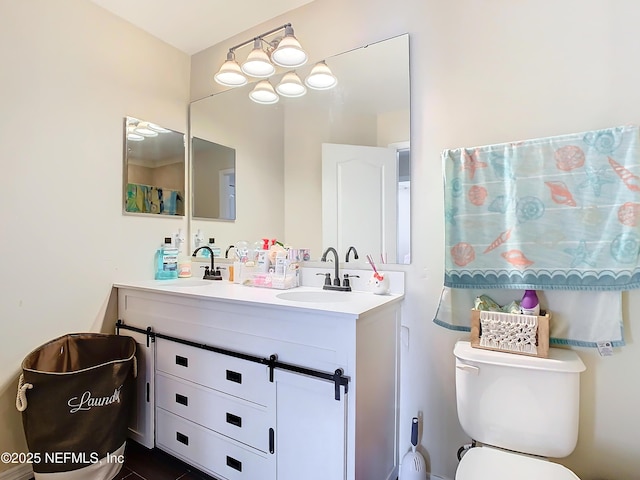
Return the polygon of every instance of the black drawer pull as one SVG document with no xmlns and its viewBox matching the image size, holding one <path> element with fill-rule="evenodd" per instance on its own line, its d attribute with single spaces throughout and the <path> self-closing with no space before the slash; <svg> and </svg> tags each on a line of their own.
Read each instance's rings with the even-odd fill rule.
<svg viewBox="0 0 640 480">
<path fill-rule="evenodd" d="M 175 399 L 176 403 L 183 404 L 181 405 L 188 406 L 188 397 L 177 393 L 175 395 Z"/>
<path fill-rule="evenodd" d="M 185 367 L 188 367 L 188 358 L 177 355 L 176 355 L 175 359 L 175 363 L 178 365 Z"/>
<path fill-rule="evenodd" d="M 240 472 L 242 471 L 242 462 L 238 460 L 228 456 L 226 456 L 226 460 L 227 466 L 228 466 Z"/>
<path fill-rule="evenodd" d="M 242 375 L 241 373 L 229 370 L 226 370 L 226 380 L 234 382 L 240 384 L 242 383 Z"/>
<path fill-rule="evenodd" d="M 179 432 L 176 432 L 176 438 L 178 442 L 183 443 L 183 444 L 188 446 L 189 442 L 189 437 Z"/>
<path fill-rule="evenodd" d="M 233 414 L 227 412 L 226 415 L 226 422 L 241 428 L 242 426 L 242 418 Z"/>
</svg>

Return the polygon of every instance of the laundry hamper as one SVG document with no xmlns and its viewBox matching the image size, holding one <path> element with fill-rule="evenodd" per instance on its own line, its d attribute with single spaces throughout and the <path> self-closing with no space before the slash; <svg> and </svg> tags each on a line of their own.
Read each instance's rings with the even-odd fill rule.
<svg viewBox="0 0 640 480">
<path fill-rule="evenodd" d="M 23 425 L 35 479 L 94 480 L 110 480 L 121 470 L 130 412 L 135 394 L 134 379 L 136 375 L 135 342 L 131 337 L 93 333 L 67 334 L 42 345 L 27 355 L 23 361 L 16 402 L 17 409 L 22 412 Z"/>
</svg>

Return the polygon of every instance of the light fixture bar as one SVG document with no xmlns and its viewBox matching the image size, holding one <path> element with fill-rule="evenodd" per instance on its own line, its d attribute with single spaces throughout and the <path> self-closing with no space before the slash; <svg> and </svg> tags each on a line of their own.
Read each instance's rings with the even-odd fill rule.
<svg viewBox="0 0 640 480">
<path fill-rule="evenodd" d="M 292 24 L 287 23 L 231 47 L 228 52 L 226 60 L 214 76 L 214 80 L 221 85 L 232 87 L 238 87 L 247 83 L 246 75 L 258 78 L 267 78 L 274 74 L 277 66 L 287 68 L 296 68 L 307 62 L 307 55 L 294 35 Z M 238 48 L 253 43 L 253 49 L 242 65 L 238 64 L 235 58 L 235 52 Z M 280 31 L 284 31 L 283 35 L 274 39 L 270 42 L 264 38 Z M 266 51 L 262 46 L 263 42 L 266 46 Z"/>
<path fill-rule="evenodd" d="M 246 41 L 236 45 L 230 48 L 229 51 L 234 51 L 239 48 L 253 42 L 257 39 L 261 40 L 266 36 L 270 35 L 281 30 L 285 30 L 288 27 L 292 27 L 291 22 L 261 34 Z"/>
</svg>

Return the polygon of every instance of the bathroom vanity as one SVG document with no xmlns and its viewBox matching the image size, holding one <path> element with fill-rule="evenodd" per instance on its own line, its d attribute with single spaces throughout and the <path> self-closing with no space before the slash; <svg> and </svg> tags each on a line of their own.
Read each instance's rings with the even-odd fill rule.
<svg viewBox="0 0 640 480">
<path fill-rule="evenodd" d="M 386 480 L 398 476 L 398 412 L 399 338 L 401 294 L 375 295 L 369 292 L 329 292 L 312 286 L 283 291 L 248 287 L 227 282 L 208 282 L 193 280 L 169 282 L 150 281 L 118 284 L 119 334 L 132 336 L 138 343 L 138 380 L 137 413 L 130 427 L 131 437 L 149 448 L 155 446 L 212 475 L 223 479 L 304 480 Z"/>
</svg>

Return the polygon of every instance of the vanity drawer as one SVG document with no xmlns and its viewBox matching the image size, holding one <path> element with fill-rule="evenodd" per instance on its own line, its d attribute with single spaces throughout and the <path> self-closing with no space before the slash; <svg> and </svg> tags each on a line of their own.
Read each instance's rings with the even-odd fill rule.
<svg viewBox="0 0 640 480">
<path fill-rule="evenodd" d="M 199 468 L 214 475 L 219 475 L 229 480 L 275 480 L 276 470 L 275 455 L 269 454 L 263 454 L 253 449 L 239 445 L 213 432 L 159 408 L 157 409 L 156 442 L 158 447 Z"/>
<path fill-rule="evenodd" d="M 183 380 L 159 372 L 156 376 L 156 405 L 172 413 L 267 453 L 274 449 L 275 408 L 268 409 L 262 406 Z"/>
<path fill-rule="evenodd" d="M 158 338 L 156 348 L 156 366 L 158 370 L 231 395 L 266 406 L 271 406 L 275 404 L 275 384 L 269 381 L 269 374 L 267 366 L 249 361 Z"/>
</svg>

